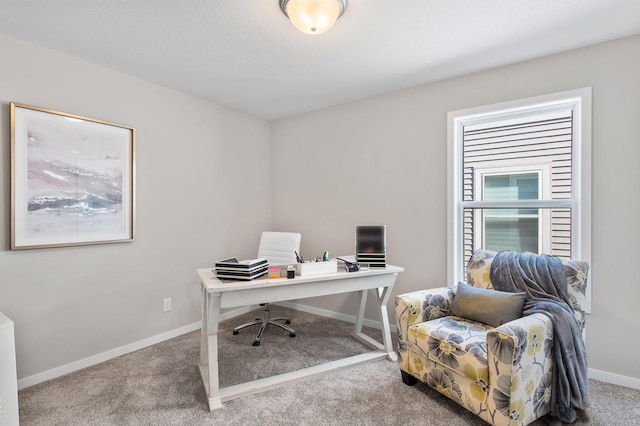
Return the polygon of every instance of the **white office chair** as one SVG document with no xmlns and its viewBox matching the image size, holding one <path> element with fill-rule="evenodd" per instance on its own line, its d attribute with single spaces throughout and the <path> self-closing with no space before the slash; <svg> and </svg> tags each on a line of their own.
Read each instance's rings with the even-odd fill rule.
<svg viewBox="0 0 640 426">
<path fill-rule="evenodd" d="M 279 232 L 272 232 L 264 231 L 261 236 L 258 252 L 258 258 L 262 257 L 266 258 L 271 266 L 295 264 L 297 261 L 295 253 L 300 251 L 301 233 Z M 269 303 L 264 303 L 265 318 L 257 318 L 253 321 L 240 325 L 233 330 L 233 334 L 237 335 L 241 329 L 255 325 L 260 325 L 258 333 L 252 344 L 254 346 L 259 346 L 261 337 L 266 328 L 270 324 L 275 325 L 289 332 L 291 337 L 295 337 L 295 330 L 277 321 L 284 321 L 285 324 L 291 324 L 290 318 L 270 318 Z"/>
</svg>

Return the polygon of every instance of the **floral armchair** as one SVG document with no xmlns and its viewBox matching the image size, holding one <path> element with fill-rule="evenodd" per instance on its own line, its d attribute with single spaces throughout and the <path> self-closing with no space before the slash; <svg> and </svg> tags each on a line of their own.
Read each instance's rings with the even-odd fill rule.
<svg viewBox="0 0 640 426">
<path fill-rule="evenodd" d="M 418 379 L 489 423 L 495 425 L 526 425 L 549 412 L 552 388 L 553 342 L 553 329 L 550 318 L 540 313 L 520 317 L 500 325 L 494 326 L 452 315 L 452 303 L 456 294 L 456 288 L 442 287 L 395 296 L 398 346 L 398 361 L 404 384 L 414 385 Z M 568 289 L 577 321 L 584 334 L 588 262 L 570 260 L 563 262 L 568 282 Z M 475 288 L 493 289 L 490 279 L 490 267 L 496 252 L 478 250 L 470 259 L 467 269 L 467 282 Z"/>
</svg>

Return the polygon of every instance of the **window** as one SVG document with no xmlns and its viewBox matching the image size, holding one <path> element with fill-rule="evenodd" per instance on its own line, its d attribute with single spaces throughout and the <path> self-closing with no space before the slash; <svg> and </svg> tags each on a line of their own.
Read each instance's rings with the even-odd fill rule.
<svg viewBox="0 0 640 426">
<path fill-rule="evenodd" d="M 449 251 L 449 282 L 454 283 L 464 278 L 465 267 L 471 254 L 477 249 L 530 251 L 555 255 L 564 259 L 575 258 L 590 261 L 590 165 L 591 89 L 587 88 L 501 104 L 448 113 L 449 132 L 448 171 L 449 215 L 448 233 Z"/>
<path fill-rule="evenodd" d="M 472 242 L 473 251 L 484 248 L 495 251 L 506 250 L 530 251 L 535 253 L 550 252 L 550 241 L 548 237 L 550 230 L 550 217 L 539 209 L 511 208 L 513 209 L 479 209 L 475 211 L 474 222 L 466 237 Z M 474 170 L 474 178 L 476 194 L 475 199 L 482 201 L 538 200 L 546 198 L 548 192 L 549 182 L 547 167 L 534 168 L 527 166 L 515 166 L 510 168 L 492 169 L 478 168 Z"/>
</svg>

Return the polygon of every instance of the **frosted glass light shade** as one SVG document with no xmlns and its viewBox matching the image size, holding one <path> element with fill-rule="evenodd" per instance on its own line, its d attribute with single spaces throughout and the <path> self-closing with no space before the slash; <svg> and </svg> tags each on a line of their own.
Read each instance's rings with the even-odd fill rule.
<svg viewBox="0 0 640 426">
<path fill-rule="evenodd" d="M 325 32 L 331 28 L 342 14 L 346 8 L 347 0 L 280 0 L 280 6 L 282 10 L 296 28 L 302 32 L 308 34 L 320 34 Z"/>
</svg>

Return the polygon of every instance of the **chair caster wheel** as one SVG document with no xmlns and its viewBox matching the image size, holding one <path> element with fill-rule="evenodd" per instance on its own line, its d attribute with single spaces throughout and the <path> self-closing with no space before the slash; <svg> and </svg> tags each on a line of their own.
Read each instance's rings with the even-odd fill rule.
<svg viewBox="0 0 640 426">
<path fill-rule="evenodd" d="M 290 320 L 286 320 L 285 323 L 286 324 L 291 324 L 291 321 Z"/>
<path fill-rule="evenodd" d="M 294 333 L 290 333 L 290 337 L 294 337 L 297 335 Z"/>
<path fill-rule="evenodd" d="M 253 342 L 252 345 L 255 346 L 260 346 L 260 341 L 257 341 L 257 340 Z"/>
<path fill-rule="evenodd" d="M 233 333 L 233 335 L 238 335 L 239 333 L 239 331 L 238 330 L 234 330 Z"/>
</svg>

